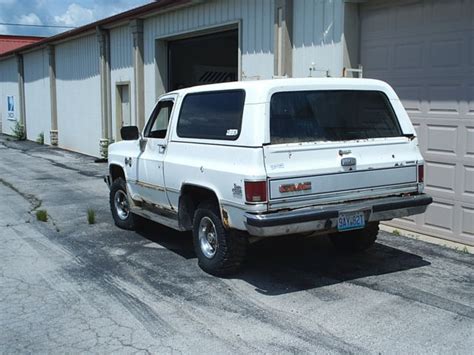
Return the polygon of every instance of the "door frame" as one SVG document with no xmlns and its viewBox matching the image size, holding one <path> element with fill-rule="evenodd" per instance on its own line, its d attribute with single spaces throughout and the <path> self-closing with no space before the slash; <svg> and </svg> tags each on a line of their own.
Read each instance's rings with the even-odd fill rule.
<svg viewBox="0 0 474 355">
<path fill-rule="evenodd" d="M 119 81 L 115 83 L 115 129 L 116 133 L 115 141 L 117 142 L 122 140 L 121 138 L 120 131 L 122 127 L 121 125 L 123 120 L 122 103 L 122 96 L 120 87 L 124 86 L 128 86 L 129 97 L 130 115 L 131 124 L 133 124 L 132 109 L 131 83 L 130 81 Z"/>
</svg>

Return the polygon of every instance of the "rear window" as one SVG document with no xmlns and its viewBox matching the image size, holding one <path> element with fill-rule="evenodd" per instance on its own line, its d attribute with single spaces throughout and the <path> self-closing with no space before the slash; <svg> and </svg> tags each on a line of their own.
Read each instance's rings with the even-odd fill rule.
<svg viewBox="0 0 474 355">
<path fill-rule="evenodd" d="M 370 91 L 340 90 L 342 91 L 304 91 L 275 93 L 271 99 L 270 122 L 271 144 L 315 141 L 337 141 L 402 136 L 398 121 L 388 99 L 382 92 Z"/>
<path fill-rule="evenodd" d="M 229 91 L 210 92 L 190 94 L 185 97 L 182 105 L 177 127 L 177 133 L 179 137 L 224 140 L 236 140 L 240 134 L 245 97 L 245 92 L 242 90 L 233 90 Z"/>
</svg>

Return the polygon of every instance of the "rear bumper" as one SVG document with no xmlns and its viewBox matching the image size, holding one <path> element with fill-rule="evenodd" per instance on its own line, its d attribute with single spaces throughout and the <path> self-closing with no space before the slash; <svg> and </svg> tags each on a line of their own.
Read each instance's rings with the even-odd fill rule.
<svg viewBox="0 0 474 355">
<path fill-rule="evenodd" d="M 428 205 L 432 203 L 432 198 L 424 193 L 419 195 L 380 198 L 355 202 L 312 207 L 297 209 L 289 211 L 260 214 L 245 213 L 247 231 L 254 236 L 264 237 L 298 233 L 334 230 L 337 226 L 337 220 L 340 213 L 344 213 L 360 211 L 364 213 L 366 223 L 386 220 L 424 213 Z"/>
</svg>

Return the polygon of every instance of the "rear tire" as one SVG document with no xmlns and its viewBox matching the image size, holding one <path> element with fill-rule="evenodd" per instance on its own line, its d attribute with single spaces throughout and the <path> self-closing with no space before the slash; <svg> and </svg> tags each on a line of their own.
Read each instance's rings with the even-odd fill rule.
<svg viewBox="0 0 474 355">
<path fill-rule="evenodd" d="M 238 271 L 244 262 L 248 246 L 248 239 L 245 235 L 232 231 L 226 230 L 221 220 L 219 210 L 215 203 L 209 202 L 205 202 L 200 204 L 195 212 L 193 220 L 193 239 L 195 252 L 198 259 L 198 263 L 202 270 L 210 274 L 218 276 L 223 276 L 232 274 Z"/>
<path fill-rule="evenodd" d="M 130 230 L 135 230 L 141 226 L 142 220 L 131 212 L 128 200 L 128 196 L 125 179 L 119 177 L 113 181 L 110 190 L 109 198 L 110 206 L 112 214 L 115 224 L 119 227 L 123 229 Z"/>
<path fill-rule="evenodd" d="M 336 249 L 348 252 L 358 252 L 366 250 L 372 246 L 376 241 L 379 230 L 379 222 L 374 222 L 369 224 L 366 228 L 360 230 L 356 230 L 347 232 L 342 232 L 331 234 L 329 236 L 332 243 Z"/>
</svg>

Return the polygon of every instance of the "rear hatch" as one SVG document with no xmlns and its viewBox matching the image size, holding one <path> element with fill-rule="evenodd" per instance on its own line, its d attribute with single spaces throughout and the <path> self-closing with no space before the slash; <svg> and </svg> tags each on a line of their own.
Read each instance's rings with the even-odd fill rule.
<svg viewBox="0 0 474 355">
<path fill-rule="evenodd" d="M 389 99 L 382 92 L 355 90 L 337 90 L 319 91 L 303 91 L 281 92 L 273 94 L 270 105 L 270 130 L 271 144 L 264 146 L 264 159 L 269 182 L 269 209 L 296 207 L 324 203 L 345 201 L 412 192 L 417 190 L 417 148 L 411 137 L 404 137 Z"/>
</svg>

